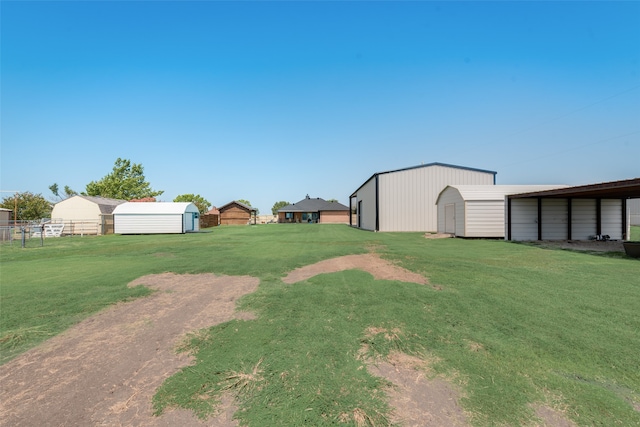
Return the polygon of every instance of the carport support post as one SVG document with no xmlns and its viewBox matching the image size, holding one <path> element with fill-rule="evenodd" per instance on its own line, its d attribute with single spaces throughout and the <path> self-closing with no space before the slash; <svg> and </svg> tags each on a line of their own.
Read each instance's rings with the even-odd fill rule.
<svg viewBox="0 0 640 427">
<path fill-rule="evenodd" d="M 567 217 L 568 215 L 567 222 L 567 240 L 572 240 L 572 198 L 568 198 L 567 201 Z"/>
<path fill-rule="evenodd" d="M 538 231 L 538 240 L 542 240 L 542 198 L 538 197 L 537 200 L 537 213 L 538 225 L 537 223 L 538 228 L 537 233 Z"/>
<path fill-rule="evenodd" d="M 602 234 L 602 222 L 601 203 L 601 199 L 597 197 L 596 202 L 596 235 L 599 236 Z"/>
<path fill-rule="evenodd" d="M 512 233 L 512 229 L 511 225 L 512 217 L 511 213 L 512 205 L 512 200 L 511 198 L 507 196 L 507 240 L 511 241 Z"/>
<path fill-rule="evenodd" d="M 622 240 L 628 240 L 627 235 L 628 226 L 627 224 L 628 220 L 627 215 L 627 199 L 623 198 L 622 200 L 621 198 L 622 210 Z"/>
</svg>

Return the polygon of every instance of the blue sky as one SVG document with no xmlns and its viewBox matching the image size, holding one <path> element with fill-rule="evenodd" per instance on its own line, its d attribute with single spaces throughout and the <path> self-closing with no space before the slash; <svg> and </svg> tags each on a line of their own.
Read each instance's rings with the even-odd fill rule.
<svg viewBox="0 0 640 427">
<path fill-rule="evenodd" d="M 307 195 L 348 203 L 348 196 L 374 173 L 435 162 L 497 171 L 497 184 L 586 184 L 640 177 L 640 2 L 431 2 L 335 1 L 227 2 L 115 1 L 25 2 L 1 1 L 1 190 L 31 191 L 53 199 L 48 187 L 54 182 L 81 192 L 87 184 L 110 173 L 118 156 L 141 164 L 153 190 L 164 190 L 161 200 L 170 201 L 179 194 L 195 193 L 219 207 L 235 199 L 247 199 L 264 214 L 278 201 L 296 202 Z"/>
</svg>

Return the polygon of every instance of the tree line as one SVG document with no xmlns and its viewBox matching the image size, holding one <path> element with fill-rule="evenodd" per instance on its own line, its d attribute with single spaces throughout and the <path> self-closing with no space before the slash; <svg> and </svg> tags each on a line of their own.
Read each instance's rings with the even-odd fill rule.
<svg viewBox="0 0 640 427">
<path fill-rule="evenodd" d="M 48 188 L 55 197 L 55 201 L 61 201 L 76 195 L 93 196 L 124 200 L 154 200 L 165 192 L 161 190 L 154 190 L 144 176 L 144 169 L 142 165 L 134 163 L 127 159 L 117 158 L 111 172 L 99 180 L 90 182 L 86 185 L 85 190 L 79 193 L 66 185 L 61 189 L 57 183 L 51 184 Z M 0 207 L 14 211 L 14 220 L 37 220 L 50 217 L 53 207 L 53 203 L 40 194 L 35 194 L 29 191 L 16 193 L 12 196 L 4 197 L 0 203 Z M 212 204 L 198 194 L 183 194 L 174 198 L 173 202 L 190 202 L 196 205 L 201 214 L 207 213 Z M 277 201 L 271 209 L 273 215 L 276 215 L 278 210 L 291 203 L 287 201 Z M 250 201 L 243 199 L 237 200 L 251 207 Z"/>
<path fill-rule="evenodd" d="M 83 191 L 79 193 L 65 185 L 63 190 L 56 182 L 48 187 L 58 202 L 77 195 L 94 196 L 124 200 L 153 200 L 165 192 L 154 190 L 144 176 L 144 169 L 142 165 L 134 163 L 127 159 L 117 158 L 111 172 L 99 180 L 88 183 Z M 14 211 L 14 220 L 37 220 L 50 217 L 53 206 L 53 203 L 40 194 L 35 194 L 29 191 L 16 193 L 12 196 L 4 197 L 0 203 L 0 207 Z M 197 206 L 199 211 L 203 214 L 209 210 L 211 203 L 198 194 L 183 194 L 175 197 L 174 202 L 192 202 Z"/>
</svg>

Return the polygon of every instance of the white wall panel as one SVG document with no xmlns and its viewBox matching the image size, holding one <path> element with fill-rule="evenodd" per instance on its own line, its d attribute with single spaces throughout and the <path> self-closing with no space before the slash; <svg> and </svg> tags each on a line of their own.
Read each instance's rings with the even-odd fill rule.
<svg viewBox="0 0 640 427">
<path fill-rule="evenodd" d="M 179 233 L 183 233 L 183 215 L 177 214 L 114 214 L 114 234 L 154 234 Z"/>
<path fill-rule="evenodd" d="M 465 237 L 504 237 L 504 200 L 498 201 L 469 201 L 466 204 L 465 219 Z"/>
<path fill-rule="evenodd" d="M 537 199 L 512 199 L 511 204 L 511 238 L 515 241 L 519 241 L 538 240 L 538 225 L 537 218 L 538 214 Z"/>
<path fill-rule="evenodd" d="M 627 202 L 628 212 L 629 210 L 630 225 L 640 225 L 640 199 L 628 199 Z"/>
<path fill-rule="evenodd" d="M 447 185 L 464 184 L 475 184 L 490 185 L 494 183 L 494 175 L 490 173 L 437 165 L 379 174 L 379 202 L 380 214 L 379 223 L 380 231 L 417 231 L 434 232 L 438 230 L 436 201 L 440 193 Z"/>
<path fill-rule="evenodd" d="M 601 202 L 601 234 L 605 235 L 609 235 L 611 239 L 620 240 L 623 238 L 622 223 L 622 200 L 618 199 L 603 199 Z"/>
<path fill-rule="evenodd" d="M 572 240 L 588 240 L 596 234 L 597 228 L 597 220 L 596 199 L 572 199 Z"/>
<path fill-rule="evenodd" d="M 542 201 L 542 240 L 566 240 L 568 237 L 568 205 L 567 199 L 543 198 Z"/>
<path fill-rule="evenodd" d="M 366 230 L 374 231 L 376 223 L 376 202 L 375 181 L 375 177 L 373 177 L 360 188 L 356 194 L 356 208 L 361 207 L 361 212 L 357 212 L 356 217 L 360 216 L 360 223 L 359 227 Z M 358 226 L 357 222 L 355 225 Z"/>
</svg>

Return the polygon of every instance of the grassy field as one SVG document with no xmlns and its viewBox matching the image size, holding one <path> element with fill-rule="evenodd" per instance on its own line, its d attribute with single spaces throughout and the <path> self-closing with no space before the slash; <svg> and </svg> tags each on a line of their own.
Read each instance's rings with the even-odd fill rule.
<svg viewBox="0 0 640 427">
<path fill-rule="evenodd" d="M 372 355 L 384 356 L 396 349 L 432 361 L 434 372 L 447 378 L 463 391 L 461 403 L 475 425 L 525 425 L 532 422 L 531 404 L 541 402 L 558 409 L 579 425 L 640 425 L 640 381 L 640 262 L 622 255 L 581 253 L 492 240 L 426 239 L 419 233 L 368 233 L 343 226 L 291 225 L 216 228 L 213 232 L 185 235 L 96 237 L 48 239 L 43 247 L 1 246 L 0 341 L 3 362 L 111 303 L 147 295 L 145 287 L 127 288 L 126 283 L 143 275 L 168 271 L 179 273 L 211 272 L 232 275 L 251 275 L 262 279 L 257 292 L 242 299 L 240 308 L 256 312 L 257 320 L 228 322 L 193 335 L 183 350 L 195 352 L 198 362 L 167 380 L 153 399 L 158 413 L 168 406 L 188 407 L 203 416 L 211 412 L 222 389 L 236 390 L 242 403 L 239 419 L 247 425 L 334 425 L 357 408 L 367 414 L 377 425 L 385 425 L 386 405 L 380 380 L 369 375 L 357 356 L 364 343 Z M 428 276 L 431 286 L 376 280 L 364 272 L 350 271 L 322 275 L 294 285 L 285 285 L 280 279 L 291 269 L 338 256 L 373 250 L 404 267 Z M 640 240 L 640 228 L 634 227 L 631 239 Z M 391 339 L 385 338 L 385 332 L 394 331 Z"/>
</svg>

